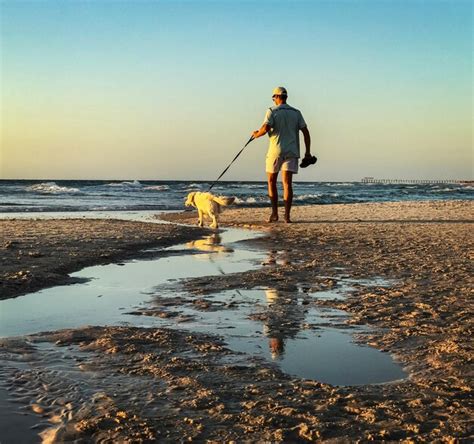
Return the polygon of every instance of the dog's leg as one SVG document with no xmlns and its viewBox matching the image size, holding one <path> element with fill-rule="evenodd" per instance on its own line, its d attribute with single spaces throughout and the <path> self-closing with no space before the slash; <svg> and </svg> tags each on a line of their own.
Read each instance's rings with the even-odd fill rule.
<svg viewBox="0 0 474 444">
<path fill-rule="evenodd" d="M 203 213 L 202 211 L 198 209 L 198 224 L 201 228 L 203 225 Z"/>
<path fill-rule="evenodd" d="M 216 215 L 212 214 L 210 215 L 212 219 L 212 224 L 210 226 L 211 228 L 216 229 L 218 228 L 218 224 L 217 220 Z"/>
</svg>

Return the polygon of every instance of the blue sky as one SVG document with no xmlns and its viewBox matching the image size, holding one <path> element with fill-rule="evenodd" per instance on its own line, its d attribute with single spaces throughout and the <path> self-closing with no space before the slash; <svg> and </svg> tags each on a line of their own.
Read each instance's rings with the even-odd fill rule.
<svg viewBox="0 0 474 444">
<path fill-rule="evenodd" d="M 472 3 L 467 1 L 231 1 L 207 2 L 198 0 L 185 2 L 147 1 L 71 1 L 21 2 L 5 1 L 1 3 L 1 114 L 2 127 L 1 172 L 3 178 L 57 178 L 210 179 L 219 173 L 261 123 L 274 86 L 283 85 L 289 90 L 289 103 L 302 111 L 310 129 L 319 164 L 300 173 L 299 180 L 357 180 L 365 176 L 400 178 L 473 178 L 472 131 Z M 226 180 L 264 180 L 264 159 L 268 141 L 262 138 L 252 143 L 226 176 Z"/>
</svg>

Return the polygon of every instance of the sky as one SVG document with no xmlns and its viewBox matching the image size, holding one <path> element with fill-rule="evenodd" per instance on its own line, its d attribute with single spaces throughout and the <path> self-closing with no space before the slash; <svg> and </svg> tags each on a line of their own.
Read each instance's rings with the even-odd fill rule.
<svg viewBox="0 0 474 444">
<path fill-rule="evenodd" d="M 367 176 L 396 179 L 473 179 L 472 114 L 472 2 L 463 0 L 227 1 L 18 1 L 0 0 L 0 122 L 1 126 L 0 179 L 69 179 L 214 180 L 263 121 L 274 86 L 285 86 L 289 94 L 288 103 L 302 111 L 312 137 L 312 152 L 318 156 L 318 164 L 301 171 L 295 179 L 305 181 L 359 180 Z M 264 137 L 252 142 L 225 175 L 224 180 L 265 180 L 264 162 L 269 139 Z"/>
</svg>

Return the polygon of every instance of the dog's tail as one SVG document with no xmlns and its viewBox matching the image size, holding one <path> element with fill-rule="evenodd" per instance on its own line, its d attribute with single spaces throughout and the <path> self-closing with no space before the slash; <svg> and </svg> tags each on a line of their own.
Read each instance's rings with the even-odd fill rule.
<svg viewBox="0 0 474 444">
<path fill-rule="evenodd" d="M 235 197 L 213 196 L 213 200 L 216 202 L 221 205 L 225 206 L 230 205 L 235 201 Z"/>
</svg>

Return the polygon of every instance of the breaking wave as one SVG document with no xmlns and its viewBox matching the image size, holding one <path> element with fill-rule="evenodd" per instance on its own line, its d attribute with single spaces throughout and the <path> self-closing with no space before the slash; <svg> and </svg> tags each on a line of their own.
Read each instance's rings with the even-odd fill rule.
<svg viewBox="0 0 474 444">
<path fill-rule="evenodd" d="M 324 183 L 325 186 L 330 187 L 354 187 L 356 184 L 352 182 L 332 182 L 330 183 Z"/>
<path fill-rule="evenodd" d="M 169 186 L 167 185 L 153 185 L 149 186 L 145 186 L 143 189 L 144 190 L 161 191 L 169 190 Z"/>
<path fill-rule="evenodd" d="M 39 193 L 44 194 L 61 194 L 68 193 L 66 194 L 74 193 L 78 193 L 81 191 L 77 188 L 62 186 L 57 185 L 55 182 L 46 182 L 44 183 L 36 184 L 26 187 L 27 191 Z"/>
<path fill-rule="evenodd" d="M 133 180 L 135 181 L 125 181 L 117 183 L 117 182 L 107 184 L 107 186 L 116 187 L 142 187 L 142 184 L 137 180 Z"/>
<path fill-rule="evenodd" d="M 199 184 L 193 183 L 191 184 L 190 184 L 183 190 L 189 192 L 195 191 L 202 190 L 203 190 L 203 184 Z M 219 187 L 214 187 L 217 188 Z"/>
<path fill-rule="evenodd" d="M 239 205 L 246 204 L 254 204 L 260 202 L 266 201 L 268 199 L 261 199 L 257 200 L 255 197 L 241 198 L 236 197 L 235 202 L 237 204 L 241 204 Z"/>
<path fill-rule="evenodd" d="M 322 193 L 318 193 L 314 194 L 310 194 L 296 195 L 294 198 L 294 200 L 299 201 L 304 201 L 320 199 L 323 195 Z"/>
<path fill-rule="evenodd" d="M 430 193 L 444 193 L 459 192 L 459 189 L 453 188 L 447 188 L 435 187 L 432 189 L 427 191 Z"/>
</svg>

